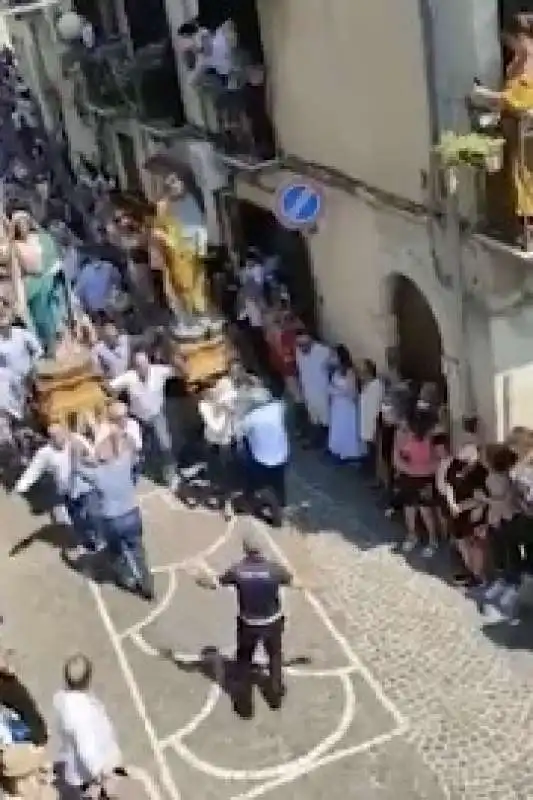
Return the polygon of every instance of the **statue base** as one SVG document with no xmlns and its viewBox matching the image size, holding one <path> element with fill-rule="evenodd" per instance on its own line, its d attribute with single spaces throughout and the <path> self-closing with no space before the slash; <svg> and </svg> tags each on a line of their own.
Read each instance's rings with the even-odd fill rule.
<svg viewBox="0 0 533 800">
<path fill-rule="evenodd" d="M 35 411 L 40 421 L 46 425 L 57 423 L 68 424 L 75 418 L 78 422 L 101 417 L 107 407 L 107 398 L 99 380 L 95 373 L 90 355 L 85 352 L 76 352 L 60 360 L 42 360 L 38 365 L 35 383 Z"/>
<path fill-rule="evenodd" d="M 179 341 L 174 339 L 172 343 L 178 354 L 184 359 L 186 367 L 185 383 L 190 392 L 194 392 L 214 382 L 227 373 L 231 356 L 231 349 L 226 336 L 222 334 L 209 339 L 194 341 Z"/>
</svg>

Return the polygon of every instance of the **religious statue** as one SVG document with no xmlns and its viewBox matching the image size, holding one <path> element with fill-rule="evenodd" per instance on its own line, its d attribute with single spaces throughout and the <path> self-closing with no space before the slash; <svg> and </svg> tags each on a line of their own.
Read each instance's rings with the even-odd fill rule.
<svg viewBox="0 0 533 800">
<path fill-rule="evenodd" d="M 15 307 L 18 314 L 37 334 L 46 352 L 53 357 L 58 339 L 65 329 L 68 318 L 69 308 L 68 290 L 61 276 L 61 261 L 55 241 L 47 231 L 38 228 L 26 212 L 19 211 L 14 213 L 11 219 L 10 241 L 11 245 L 11 276 L 13 284 Z"/>
<path fill-rule="evenodd" d="M 157 204 L 155 217 L 149 233 L 150 256 L 152 269 L 162 271 L 168 304 L 178 318 L 185 317 L 192 320 L 204 317 L 208 314 L 208 295 L 206 271 L 203 262 L 203 257 L 205 250 L 205 242 L 201 241 L 200 228 L 193 236 L 173 211 L 172 205 L 183 196 L 183 186 L 176 180 L 167 183 L 165 194 Z"/>
</svg>

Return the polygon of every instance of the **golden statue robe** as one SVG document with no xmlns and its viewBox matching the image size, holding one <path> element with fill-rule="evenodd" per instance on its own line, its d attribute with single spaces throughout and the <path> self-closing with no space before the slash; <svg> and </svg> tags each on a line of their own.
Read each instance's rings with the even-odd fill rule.
<svg viewBox="0 0 533 800">
<path fill-rule="evenodd" d="M 175 310 L 181 310 L 190 315 L 206 315 L 208 308 L 206 278 L 201 256 L 193 249 L 185 239 L 181 226 L 169 212 L 167 201 L 161 201 L 158 206 L 151 233 L 151 240 L 152 246 L 158 249 L 164 269 L 165 290 L 169 304 Z"/>
</svg>

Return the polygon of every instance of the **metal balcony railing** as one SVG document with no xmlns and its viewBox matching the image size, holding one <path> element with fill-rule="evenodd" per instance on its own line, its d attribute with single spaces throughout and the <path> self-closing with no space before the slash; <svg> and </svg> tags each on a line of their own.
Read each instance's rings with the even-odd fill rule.
<svg viewBox="0 0 533 800">
<path fill-rule="evenodd" d="M 88 105 L 107 113 L 111 112 L 164 126 L 175 127 L 184 123 L 173 58 L 168 57 L 168 44 L 164 42 L 152 44 L 132 53 L 126 41 L 118 39 L 101 44 L 90 51 L 80 45 L 74 46 L 66 57 L 66 64 L 77 65 L 77 73 L 83 85 L 83 94 Z"/>
<path fill-rule="evenodd" d="M 213 139 L 221 155 L 229 165 L 252 168 L 276 161 L 277 151 L 274 131 L 268 107 L 264 68 L 253 65 L 237 70 L 228 79 L 222 78 L 213 70 L 206 70 L 197 77 L 196 84 L 203 102 L 205 123 L 208 135 Z"/>
</svg>

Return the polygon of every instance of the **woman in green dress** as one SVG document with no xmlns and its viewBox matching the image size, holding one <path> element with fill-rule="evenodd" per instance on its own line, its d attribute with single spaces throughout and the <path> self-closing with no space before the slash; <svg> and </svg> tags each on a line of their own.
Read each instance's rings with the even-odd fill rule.
<svg viewBox="0 0 533 800">
<path fill-rule="evenodd" d="M 13 274 L 19 310 L 27 324 L 32 327 L 49 357 L 53 357 L 58 337 L 64 329 L 68 319 L 68 298 L 66 285 L 61 273 L 61 263 L 56 243 L 49 233 L 33 224 L 30 216 L 25 212 L 15 212 L 11 218 L 12 226 L 11 237 L 13 245 Z"/>
</svg>

